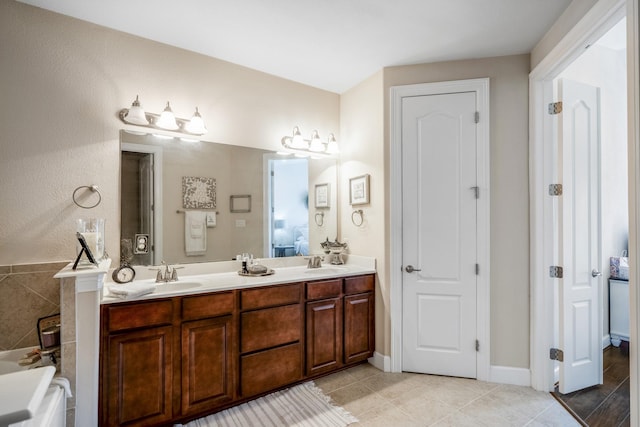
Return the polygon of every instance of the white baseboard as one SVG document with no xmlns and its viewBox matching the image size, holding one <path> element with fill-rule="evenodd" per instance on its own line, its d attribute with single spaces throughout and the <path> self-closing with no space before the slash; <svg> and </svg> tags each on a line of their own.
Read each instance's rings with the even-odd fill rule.
<svg viewBox="0 0 640 427">
<path fill-rule="evenodd" d="M 385 372 L 391 372 L 391 362 L 390 357 L 374 351 L 373 357 L 369 358 L 368 362 L 376 368 Z"/>
<path fill-rule="evenodd" d="M 489 382 L 522 386 L 531 386 L 531 373 L 529 369 L 525 368 L 520 368 L 500 366 L 496 366 L 492 365 L 490 368 L 490 375 Z"/>
<path fill-rule="evenodd" d="M 604 349 L 609 346 L 611 345 L 611 339 L 609 333 L 602 338 L 602 348 Z"/>
</svg>

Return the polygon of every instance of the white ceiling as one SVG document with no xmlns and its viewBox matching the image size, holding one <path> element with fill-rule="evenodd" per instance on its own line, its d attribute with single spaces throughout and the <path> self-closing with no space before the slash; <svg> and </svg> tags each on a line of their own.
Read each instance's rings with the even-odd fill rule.
<svg viewBox="0 0 640 427">
<path fill-rule="evenodd" d="M 217 58 L 337 93 L 344 92 L 384 67 L 450 60 L 528 53 L 568 5 L 570 0 L 159 0 L 19 0 L 26 3 L 108 27 Z"/>
</svg>

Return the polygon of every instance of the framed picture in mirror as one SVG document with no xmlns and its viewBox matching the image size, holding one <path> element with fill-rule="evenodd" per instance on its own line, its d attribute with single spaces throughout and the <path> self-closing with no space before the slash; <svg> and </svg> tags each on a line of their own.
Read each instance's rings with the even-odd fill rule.
<svg viewBox="0 0 640 427">
<path fill-rule="evenodd" d="M 315 208 L 326 208 L 330 207 L 329 202 L 329 183 L 325 183 L 321 184 L 315 184 Z"/>
<path fill-rule="evenodd" d="M 251 212 L 251 195 L 230 195 L 230 212 L 235 213 L 246 213 Z"/>
</svg>

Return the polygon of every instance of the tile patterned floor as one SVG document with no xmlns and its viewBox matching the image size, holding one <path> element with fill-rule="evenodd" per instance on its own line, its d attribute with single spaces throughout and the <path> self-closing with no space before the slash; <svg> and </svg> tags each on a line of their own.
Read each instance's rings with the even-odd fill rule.
<svg viewBox="0 0 640 427">
<path fill-rule="evenodd" d="M 528 426 L 532 427 L 549 426 L 581 426 L 549 393 L 535 391 L 531 388 L 491 383 L 467 379 L 405 373 L 384 373 L 366 363 L 316 380 L 316 384 L 338 404 L 349 411 L 361 421 L 353 426 L 378 427 L 400 426 L 405 427 L 430 426 L 488 426 L 492 427 L 511 426 Z"/>
</svg>

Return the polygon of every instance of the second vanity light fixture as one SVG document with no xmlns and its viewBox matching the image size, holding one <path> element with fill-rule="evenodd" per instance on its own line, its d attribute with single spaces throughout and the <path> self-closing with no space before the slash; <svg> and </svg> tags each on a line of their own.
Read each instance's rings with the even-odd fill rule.
<svg viewBox="0 0 640 427">
<path fill-rule="evenodd" d="M 145 111 L 139 101 L 137 95 L 130 109 L 124 108 L 119 112 L 119 117 L 124 123 L 156 129 L 172 131 L 192 135 L 200 136 L 206 134 L 207 130 L 201 115 L 200 115 L 197 106 L 191 120 L 182 119 L 175 116 L 168 101 L 165 108 L 161 114 L 156 114 Z"/>
<path fill-rule="evenodd" d="M 284 136 L 281 141 L 282 145 L 287 149 L 292 150 L 295 152 L 306 152 L 310 155 L 317 153 L 318 154 L 335 154 L 339 153 L 339 149 L 338 144 L 333 133 L 330 133 L 326 142 L 322 141 L 317 130 L 313 130 L 311 137 L 311 139 L 307 140 L 303 138 L 298 126 L 294 126 L 292 135 Z"/>
</svg>

